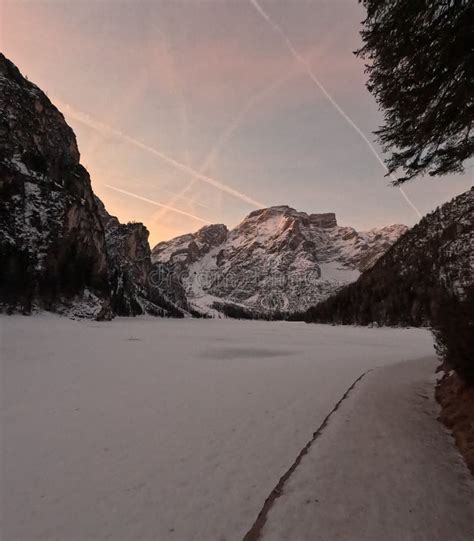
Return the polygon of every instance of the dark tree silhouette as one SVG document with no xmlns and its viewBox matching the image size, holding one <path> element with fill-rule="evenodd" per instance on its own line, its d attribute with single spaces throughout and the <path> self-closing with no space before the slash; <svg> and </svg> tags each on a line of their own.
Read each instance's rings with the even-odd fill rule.
<svg viewBox="0 0 474 541">
<path fill-rule="evenodd" d="M 400 184 L 421 174 L 438 175 L 463 171 L 463 163 L 474 154 L 474 135 L 472 131 L 474 115 L 474 2 L 468 0 L 360 0 L 368 11 L 361 34 L 365 45 L 355 53 L 367 60 L 368 86 L 384 113 L 384 124 L 375 132 L 385 152 L 391 153 L 386 162 L 390 173 L 401 174 L 395 184 Z"/>
<path fill-rule="evenodd" d="M 474 363 L 472 359 L 474 348 L 474 285 L 467 289 L 465 298 L 461 300 L 448 293 L 444 293 L 435 323 L 434 333 L 438 352 L 450 366 L 454 368 L 467 384 L 474 385 Z"/>
</svg>

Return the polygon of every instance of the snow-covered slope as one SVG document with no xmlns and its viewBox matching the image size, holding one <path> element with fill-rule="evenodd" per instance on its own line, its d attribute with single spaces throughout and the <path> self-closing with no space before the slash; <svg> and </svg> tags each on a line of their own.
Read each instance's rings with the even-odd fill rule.
<svg viewBox="0 0 474 541">
<path fill-rule="evenodd" d="M 417 224 L 353 284 L 348 286 L 329 299 L 308 311 L 307 319 L 311 321 L 352 324 L 366 324 L 374 322 L 385 325 L 429 325 L 443 313 L 447 314 L 447 300 L 450 304 L 454 298 L 465 303 L 474 286 L 474 188 L 471 188 L 426 216 Z"/>
<path fill-rule="evenodd" d="M 361 271 L 371 267 L 380 256 L 407 230 L 406 226 L 395 225 L 358 233 L 354 228 L 338 226 L 334 213 L 308 214 L 297 211 L 287 206 L 276 206 L 252 212 L 237 227 L 230 231 L 223 225 L 206 226 L 194 234 L 187 234 L 159 244 L 152 251 L 153 262 L 170 265 L 174 275 L 179 277 L 186 289 L 189 301 L 198 307 L 206 310 L 218 303 L 233 303 L 261 312 L 280 310 L 292 311 L 303 310 L 328 296 L 342 286 L 357 279 Z"/>
</svg>

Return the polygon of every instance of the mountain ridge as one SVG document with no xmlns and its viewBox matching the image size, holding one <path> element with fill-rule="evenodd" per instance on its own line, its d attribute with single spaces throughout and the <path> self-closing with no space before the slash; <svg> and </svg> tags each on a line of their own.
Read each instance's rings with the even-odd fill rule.
<svg viewBox="0 0 474 541">
<path fill-rule="evenodd" d="M 338 225 L 335 213 L 310 214 L 298 211 L 284 204 L 252 211 L 234 228 L 229 230 L 224 224 L 207 225 L 197 231 L 158 243 L 152 250 L 152 261 L 156 264 L 167 264 L 173 276 L 178 277 L 186 291 L 189 302 L 197 308 L 212 313 L 220 303 L 231 303 L 261 312 L 282 311 L 299 311 L 328 296 L 340 287 L 356 279 L 361 271 L 371 266 L 408 227 L 397 224 L 360 233 L 353 228 Z"/>
<path fill-rule="evenodd" d="M 366 325 L 374 322 L 382 325 L 429 325 L 438 320 L 446 299 L 453 298 L 463 302 L 474 286 L 474 186 L 425 216 L 383 255 L 372 268 L 363 273 L 356 282 L 347 286 L 323 302 L 309 309 L 306 315 L 306 320 L 324 323 L 359 324 Z"/>
</svg>

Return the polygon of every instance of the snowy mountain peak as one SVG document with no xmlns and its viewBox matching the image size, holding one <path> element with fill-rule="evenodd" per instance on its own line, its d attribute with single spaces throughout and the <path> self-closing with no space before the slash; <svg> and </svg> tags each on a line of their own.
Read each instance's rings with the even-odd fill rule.
<svg viewBox="0 0 474 541">
<path fill-rule="evenodd" d="M 337 222 L 335 213 L 306 214 L 306 212 L 298 211 L 293 208 L 286 205 L 279 205 L 257 210 L 252 212 L 243 220 L 242 224 L 249 222 L 258 222 L 260 223 L 278 217 L 288 219 L 292 218 L 304 222 L 310 222 L 320 227 L 328 228 L 337 226 Z"/>
<path fill-rule="evenodd" d="M 184 235 L 157 245 L 152 252 L 153 262 L 166 264 L 173 269 L 174 277 L 179 276 L 187 292 L 189 302 L 201 310 L 208 311 L 230 304 L 240 306 L 253 311 L 302 310 L 326 297 L 345 284 L 357 279 L 361 271 L 369 267 L 407 230 L 406 226 L 395 225 L 360 233 L 353 228 L 338 226 L 335 213 L 306 214 L 285 205 L 279 205 L 251 212 L 240 224 L 230 231 L 223 225 L 205 226 L 195 233 Z"/>
</svg>

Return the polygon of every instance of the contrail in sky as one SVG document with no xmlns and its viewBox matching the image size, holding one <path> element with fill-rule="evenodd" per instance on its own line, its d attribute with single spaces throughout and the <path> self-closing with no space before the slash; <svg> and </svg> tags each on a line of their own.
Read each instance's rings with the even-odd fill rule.
<svg viewBox="0 0 474 541">
<path fill-rule="evenodd" d="M 285 75 L 252 96 L 240 110 L 221 135 L 199 168 L 200 171 L 204 171 L 220 153 L 224 145 L 228 140 L 240 126 L 242 122 L 249 112 L 252 109 L 261 101 L 289 80 L 293 73 L 285 74 Z"/>
<path fill-rule="evenodd" d="M 128 191 L 108 184 L 103 184 L 108 188 L 120 193 L 157 206 L 164 208 L 168 210 L 188 217 L 206 224 L 210 224 L 210 222 L 206 220 L 192 214 L 173 207 L 168 205 L 165 205 L 153 200 Z"/>
<path fill-rule="evenodd" d="M 297 51 L 288 37 L 277 23 L 273 21 L 261 6 L 257 0 L 248 0 L 261 16 L 283 40 L 286 46 L 298 63 L 300 63 L 309 77 L 339 113 L 360 136 L 365 142 L 378 161 L 382 166 L 387 173 L 388 171 L 386 165 L 375 149 L 372 143 L 346 112 L 341 107 L 323 85 L 313 71 L 307 60 Z M 422 215 L 418 209 L 411 201 L 401 187 L 398 187 L 403 197 L 421 219 Z M 398 180 L 390 173 L 390 177 L 395 181 Z"/>
<path fill-rule="evenodd" d="M 201 163 L 198 169 L 199 173 L 204 173 L 213 161 L 218 157 L 224 146 L 227 142 L 238 129 L 249 112 L 261 101 L 288 81 L 295 73 L 290 72 L 281 77 L 274 82 L 263 89 L 252 95 L 221 134 L 211 149 Z M 195 177 L 179 192 L 168 202 L 172 205 L 189 190 L 197 182 Z M 159 211 L 151 218 L 156 220 L 163 217 L 167 210 L 163 208 L 163 211 Z M 266 205 L 262 205 L 264 208 Z"/>
<path fill-rule="evenodd" d="M 111 175 L 108 171 L 98 168 L 94 167 L 93 171 L 102 179 L 113 182 L 117 180 L 122 181 L 128 183 L 133 183 L 136 185 L 142 185 L 147 183 L 143 181 L 144 180 L 133 177 L 117 174 Z M 214 210 L 211 206 L 188 197 L 183 196 L 177 193 L 165 188 L 161 187 L 157 187 L 157 191 L 164 192 L 173 198 L 176 197 L 176 200 L 181 200 L 192 205 L 196 205 L 209 210 Z M 152 182 L 154 179 L 147 179 L 148 182 Z M 169 205 L 173 205 L 173 203 L 166 203 Z"/>
<path fill-rule="evenodd" d="M 211 177 L 202 173 L 156 149 L 111 127 L 92 118 L 88 115 L 79 111 L 75 110 L 68 105 L 63 103 L 58 99 L 53 100 L 59 105 L 61 109 L 66 110 L 69 116 L 79 122 L 106 135 L 116 137 L 134 146 L 154 155 L 175 168 L 222 191 L 239 199 L 257 208 L 266 207 L 264 204 L 234 189 Z"/>
</svg>

